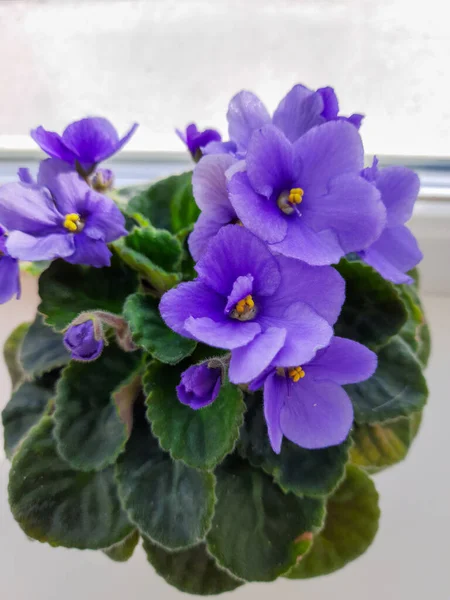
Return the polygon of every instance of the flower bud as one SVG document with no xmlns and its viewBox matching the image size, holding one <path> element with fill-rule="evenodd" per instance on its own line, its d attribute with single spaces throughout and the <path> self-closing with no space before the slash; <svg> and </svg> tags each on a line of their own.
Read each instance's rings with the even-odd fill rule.
<svg viewBox="0 0 450 600">
<path fill-rule="evenodd" d="M 111 189 L 113 185 L 114 181 L 114 176 L 113 172 L 109 169 L 103 168 L 99 168 L 94 174 L 92 178 L 91 183 L 93 189 L 101 193 L 103 193 Z"/>
<path fill-rule="evenodd" d="M 180 383 L 177 387 L 177 392 L 180 402 L 196 410 L 207 406 L 213 402 L 217 397 L 220 391 L 222 370 L 220 367 L 209 367 L 206 362 L 201 364 L 192 366 L 182 373 Z"/>
<path fill-rule="evenodd" d="M 90 319 L 83 322 L 70 326 L 64 336 L 64 343 L 66 347 L 71 353 L 72 359 L 80 361 L 92 361 L 99 357 L 104 347 L 104 342 L 101 327 L 96 328 L 93 320 Z"/>
</svg>

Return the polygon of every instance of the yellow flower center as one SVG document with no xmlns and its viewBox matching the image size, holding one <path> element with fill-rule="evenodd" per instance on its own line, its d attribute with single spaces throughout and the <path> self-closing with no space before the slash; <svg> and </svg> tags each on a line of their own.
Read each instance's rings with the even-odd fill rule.
<svg viewBox="0 0 450 600">
<path fill-rule="evenodd" d="M 304 190 L 301 188 L 293 188 L 289 191 L 285 191 L 280 194 L 277 201 L 278 206 L 283 213 L 287 214 L 292 214 L 295 209 L 294 207 L 302 202 L 304 194 Z"/>
<path fill-rule="evenodd" d="M 82 230 L 84 226 L 83 222 L 82 222 L 79 214 L 75 213 L 65 214 L 65 218 L 63 224 L 65 228 L 74 233 Z"/>
<path fill-rule="evenodd" d="M 301 379 L 305 377 L 305 372 L 301 366 L 297 366 L 289 369 L 288 372 L 289 377 L 293 380 L 294 383 L 298 382 Z"/>
<path fill-rule="evenodd" d="M 245 321 L 253 319 L 256 314 L 256 308 L 255 303 L 251 295 L 247 295 L 247 296 L 239 301 L 231 313 L 230 317 L 240 320 Z"/>
</svg>

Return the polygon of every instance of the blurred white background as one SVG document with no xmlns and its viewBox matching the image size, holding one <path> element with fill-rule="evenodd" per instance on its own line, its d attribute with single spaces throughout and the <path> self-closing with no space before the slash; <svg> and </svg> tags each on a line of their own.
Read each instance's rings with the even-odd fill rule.
<svg viewBox="0 0 450 600">
<path fill-rule="evenodd" d="M 113 120 L 122 132 L 135 119 L 142 125 L 130 148 L 152 150 L 183 150 L 172 129 L 192 121 L 225 129 L 225 112 L 229 100 L 240 88 L 255 90 L 272 110 L 294 83 L 302 82 L 313 88 L 329 85 L 336 87 L 343 113 L 362 112 L 368 115 L 363 130 L 367 153 L 389 154 L 448 155 L 450 134 L 450 103 L 448 3 L 441 0 L 197 0 L 0 0 L 0 135 L 23 135 L 39 123 L 59 131 L 71 120 L 90 114 L 104 115 Z"/>
<path fill-rule="evenodd" d="M 449 8 L 443 0 L 377 0 L 150 0 L 0 1 L 0 149 L 18 150 L 35 147 L 25 136 L 38 123 L 59 131 L 70 121 L 90 113 L 109 117 L 122 133 L 135 120 L 142 125 L 130 145 L 130 150 L 183 151 L 173 129 L 194 120 L 201 126 L 226 127 L 225 114 L 229 98 L 242 87 L 254 90 L 273 109 L 282 95 L 297 81 L 315 88 L 331 84 L 337 89 L 343 113 L 362 112 L 368 115 L 362 131 L 368 153 L 448 157 L 450 144 Z M 382 597 L 401 600 L 450 600 L 450 578 L 448 568 L 449 511 L 448 426 L 450 415 L 448 375 L 448 341 L 450 337 L 449 267 L 450 213 L 440 203 L 430 221 L 417 220 L 417 233 L 428 258 L 424 263 L 425 303 L 433 334 L 433 352 L 428 371 L 430 397 L 422 429 L 407 461 L 376 477 L 382 508 L 381 528 L 374 544 L 365 556 L 338 573 L 319 580 L 246 586 L 234 593 L 235 600 L 271 599 L 274 594 L 290 599 L 378 600 Z M 126 565 L 117 565 L 99 553 L 55 549 L 27 540 L 8 511 L 6 492 L 9 465 L 0 451 L 0 597 L 9 600 L 92 600 L 96 599 L 121 600 L 126 596 L 172 600 L 182 596 L 154 575 L 141 550 Z M 27 278 L 22 301 L 0 306 L 0 345 L 17 323 L 32 318 L 38 301 L 35 282 Z M 11 389 L 3 361 L 0 365 L 0 407 L 6 403 Z M 7 173 L 14 172 L 19 157 L 2 152 L 3 159 L 11 161 Z M 430 215 L 427 204 L 416 218 Z"/>
</svg>

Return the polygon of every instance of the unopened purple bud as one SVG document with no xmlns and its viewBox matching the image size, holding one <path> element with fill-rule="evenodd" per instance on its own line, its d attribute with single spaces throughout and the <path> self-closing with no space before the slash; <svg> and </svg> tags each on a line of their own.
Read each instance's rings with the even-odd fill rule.
<svg viewBox="0 0 450 600">
<path fill-rule="evenodd" d="M 111 189 L 113 185 L 114 181 L 114 176 L 113 172 L 109 169 L 103 168 L 99 168 L 94 174 L 91 181 L 92 187 L 98 192 L 102 193 Z"/>
<path fill-rule="evenodd" d="M 66 347 L 71 353 L 73 359 L 80 361 L 92 361 L 99 357 L 102 352 L 104 346 L 104 342 L 102 337 L 96 330 L 93 320 L 91 319 L 69 327 L 64 336 L 64 343 Z"/>
<path fill-rule="evenodd" d="M 180 402 L 196 410 L 207 406 L 213 402 L 217 397 L 220 392 L 222 371 L 221 367 L 209 367 L 206 362 L 201 364 L 192 366 L 182 373 L 180 383 L 177 387 L 177 392 Z"/>
<path fill-rule="evenodd" d="M 185 132 L 176 129 L 177 134 L 180 138 L 187 146 L 194 160 L 198 161 L 202 155 L 202 149 L 210 143 L 214 141 L 219 142 L 221 141 L 221 136 L 219 132 L 213 129 L 198 130 L 196 124 L 192 123 L 187 126 Z"/>
</svg>

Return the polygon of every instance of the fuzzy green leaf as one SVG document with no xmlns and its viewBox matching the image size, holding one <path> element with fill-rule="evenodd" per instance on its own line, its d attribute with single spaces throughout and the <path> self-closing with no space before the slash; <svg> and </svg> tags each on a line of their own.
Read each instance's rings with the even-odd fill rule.
<svg viewBox="0 0 450 600">
<path fill-rule="evenodd" d="M 114 246 L 119 255 L 126 264 L 136 271 L 159 293 L 163 293 L 175 285 L 181 280 L 181 276 L 178 272 L 180 265 L 182 248 L 180 243 L 172 234 L 165 230 L 156 229 L 150 225 L 142 228 L 136 228 L 126 237 L 119 239 Z"/>
<path fill-rule="evenodd" d="M 22 342 L 30 325 L 29 323 L 23 323 L 14 329 L 5 342 L 3 349 L 4 360 L 10 376 L 13 388 L 19 383 L 24 376 L 23 368 L 20 362 L 19 353 Z"/>
<path fill-rule="evenodd" d="M 108 556 L 112 560 L 116 562 L 126 562 L 131 558 L 138 543 L 140 538 L 139 532 L 136 528 L 128 535 L 122 540 L 108 548 L 103 550 L 104 554 Z"/>
<path fill-rule="evenodd" d="M 342 259 L 336 268 L 346 281 L 346 298 L 340 315 L 335 327 L 335 335 L 352 339 L 372 348 L 380 347 L 399 331 L 406 321 L 407 317 L 407 311 L 394 285 L 386 280 L 372 268 L 359 261 L 349 261 Z"/>
<path fill-rule="evenodd" d="M 111 345 L 104 349 L 100 357 L 95 362 L 85 363 L 72 361 L 64 371 L 57 387 L 55 419 L 55 434 L 61 456 L 74 468 L 84 471 L 99 470 L 114 462 L 124 447 L 128 436 L 127 424 L 121 418 L 118 407 L 114 399 L 114 394 L 122 385 L 135 368 L 139 358 L 138 354 L 124 352 L 115 346 Z"/>
<path fill-rule="evenodd" d="M 171 550 L 183 548 L 196 544 L 204 538 L 210 526 L 214 507 L 214 476 L 210 473 L 203 473 L 187 466 L 179 461 L 173 461 L 168 454 L 161 450 L 157 441 L 152 435 L 148 424 L 142 415 L 140 419 L 135 417 L 135 421 L 132 434 L 127 444 L 125 452 L 119 457 L 116 467 L 116 474 L 121 500 L 130 518 L 143 534 L 149 537 L 155 542 Z"/>
<path fill-rule="evenodd" d="M 111 267 L 96 269 L 79 265 L 72 265 L 60 260 L 54 261 L 51 265 L 41 276 L 39 280 L 39 293 L 42 300 L 38 308 L 39 312 L 43 314 L 46 323 L 59 331 L 67 327 L 75 317 L 84 311 L 95 310 L 108 311 L 117 314 L 121 314 L 124 302 L 128 295 L 136 290 L 137 282 L 136 274 L 121 263 L 117 257 L 113 256 Z"/>
<path fill-rule="evenodd" d="M 230 571 L 234 576 L 247 581 L 272 581 L 292 567 L 298 556 L 300 537 L 306 532 L 316 531 L 321 527 L 324 515 L 324 500 L 309 498 L 300 498 L 292 494 L 286 494 L 262 471 L 251 467 L 248 463 L 234 457 L 228 460 L 216 470 L 218 499 L 211 529 L 207 537 L 208 549 L 215 558 L 220 566 Z"/>
<path fill-rule="evenodd" d="M 422 305 L 415 286 L 403 285 L 397 288 L 408 312 L 408 319 L 398 334 L 410 347 L 417 357 L 419 361 L 423 366 L 427 365 L 430 354 L 431 348 L 430 332 Z"/>
<path fill-rule="evenodd" d="M 426 382 L 422 372 L 421 366 L 410 347 L 400 336 L 396 336 L 378 351 L 378 366 L 374 375 L 369 379 L 361 383 L 344 386 L 353 403 L 355 415 L 355 421 L 360 424 L 380 422 L 411 414 L 422 409 L 426 403 L 428 392 Z"/>
<path fill-rule="evenodd" d="M 399 462 L 405 458 L 414 439 L 418 432 L 422 416 L 422 412 L 417 412 L 407 417 L 401 417 L 391 421 L 369 425 L 355 425 L 352 435 L 353 443 L 350 453 L 350 459 L 352 463 L 362 468 L 369 473 L 374 473 Z"/>
<path fill-rule="evenodd" d="M 300 447 L 284 438 L 280 454 L 275 454 L 271 448 L 263 412 L 263 400 L 261 392 L 251 395 L 247 395 L 247 411 L 245 415 L 245 423 L 242 428 L 238 444 L 238 449 L 242 456 L 248 459 L 253 466 L 262 468 L 265 472 L 272 476 L 283 490 L 299 495 L 318 496 L 330 494 L 344 476 L 350 443 L 350 439 L 340 445 L 318 450 L 308 450 Z"/>
<path fill-rule="evenodd" d="M 172 458 L 181 460 L 193 467 L 201 469 L 212 469 L 223 460 L 226 455 L 232 451 L 239 435 L 239 430 L 242 424 L 245 407 L 240 389 L 229 382 L 223 383 L 217 399 L 210 405 L 200 410 L 195 410 L 181 403 L 177 397 L 176 388 L 180 380 L 181 373 L 187 365 L 185 364 L 176 368 L 153 363 L 147 369 L 144 379 L 144 391 L 147 395 L 147 416 L 151 424 L 154 435 L 158 438 L 162 448 L 170 452 Z"/>
<path fill-rule="evenodd" d="M 191 186 L 192 171 L 178 175 L 170 176 L 155 183 L 145 190 L 139 193 L 130 200 L 127 209 L 128 215 L 138 212 L 148 219 L 153 226 L 175 232 L 185 227 L 196 220 L 196 212 L 192 205 L 193 201 Z"/>
<path fill-rule="evenodd" d="M 124 315 L 128 322 L 132 333 L 134 342 L 143 348 L 159 361 L 170 364 L 175 364 L 191 354 L 197 345 L 195 341 L 179 335 L 166 326 L 160 315 L 157 300 L 148 295 L 136 293 L 130 296 L 127 300 L 124 307 Z"/>
<path fill-rule="evenodd" d="M 55 440 L 52 435 L 52 419 L 44 416 L 39 424 L 33 428 L 20 447 L 13 460 L 9 478 L 9 501 L 13 515 L 26 534 L 30 537 L 54 546 L 84 549 L 95 549 L 106 548 L 118 542 L 131 532 L 133 528 L 120 504 L 114 480 L 112 466 L 100 472 L 84 472 L 74 471 L 57 453 Z"/>
<path fill-rule="evenodd" d="M 66 365 L 70 359 L 70 355 L 63 343 L 63 336 L 55 331 L 49 326 L 45 324 L 42 316 L 38 313 L 35 319 L 29 328 L 23 340 L 20 352 L 20 360 L 26 372 L 29 376 L 34 378 L 59 367 Z"/>
<path fill-rule="evenodd" d="M 24 438 L 32 427 L 37 423 L 45 412 L 51 399 L 54 395 L 54 390 L 58 375 L 57 373 L 50 373 L 35 381 L 25 381 L 21 383 L 13 393 L 11 398 L 2 413 L 2 419 L 4 430 L 4 443 L 5 453 L 8 458 L 11 458 Z"/>
<path fill-rule="evenodd" d="M 148 559 L 157 573 L 171 585 L 182 592 L 194 595 L 215 595 L 234 590 L 244 584 L 217 565 L 215 561 L 208 553 L 204 542 L 194 547 L 176 552 L 170 552 L 153 543 L 145 537 L 142 543 Z"/>
<path fill-rule="evenodd" d="M 314 577 L 331 573 L 341 568 L 364 553 L 371 544 L 377 532 L 380 512 L 378 505 L 378 494 L 372 481 L 369 476 L 355 466 L 348 465 L 346 478 L 333 495 L 328 499 L 325 525 L 322 531 L 314 537 L 312 548 L 287 575 L 290 579 L 300 579 Z"/>
</svg>

